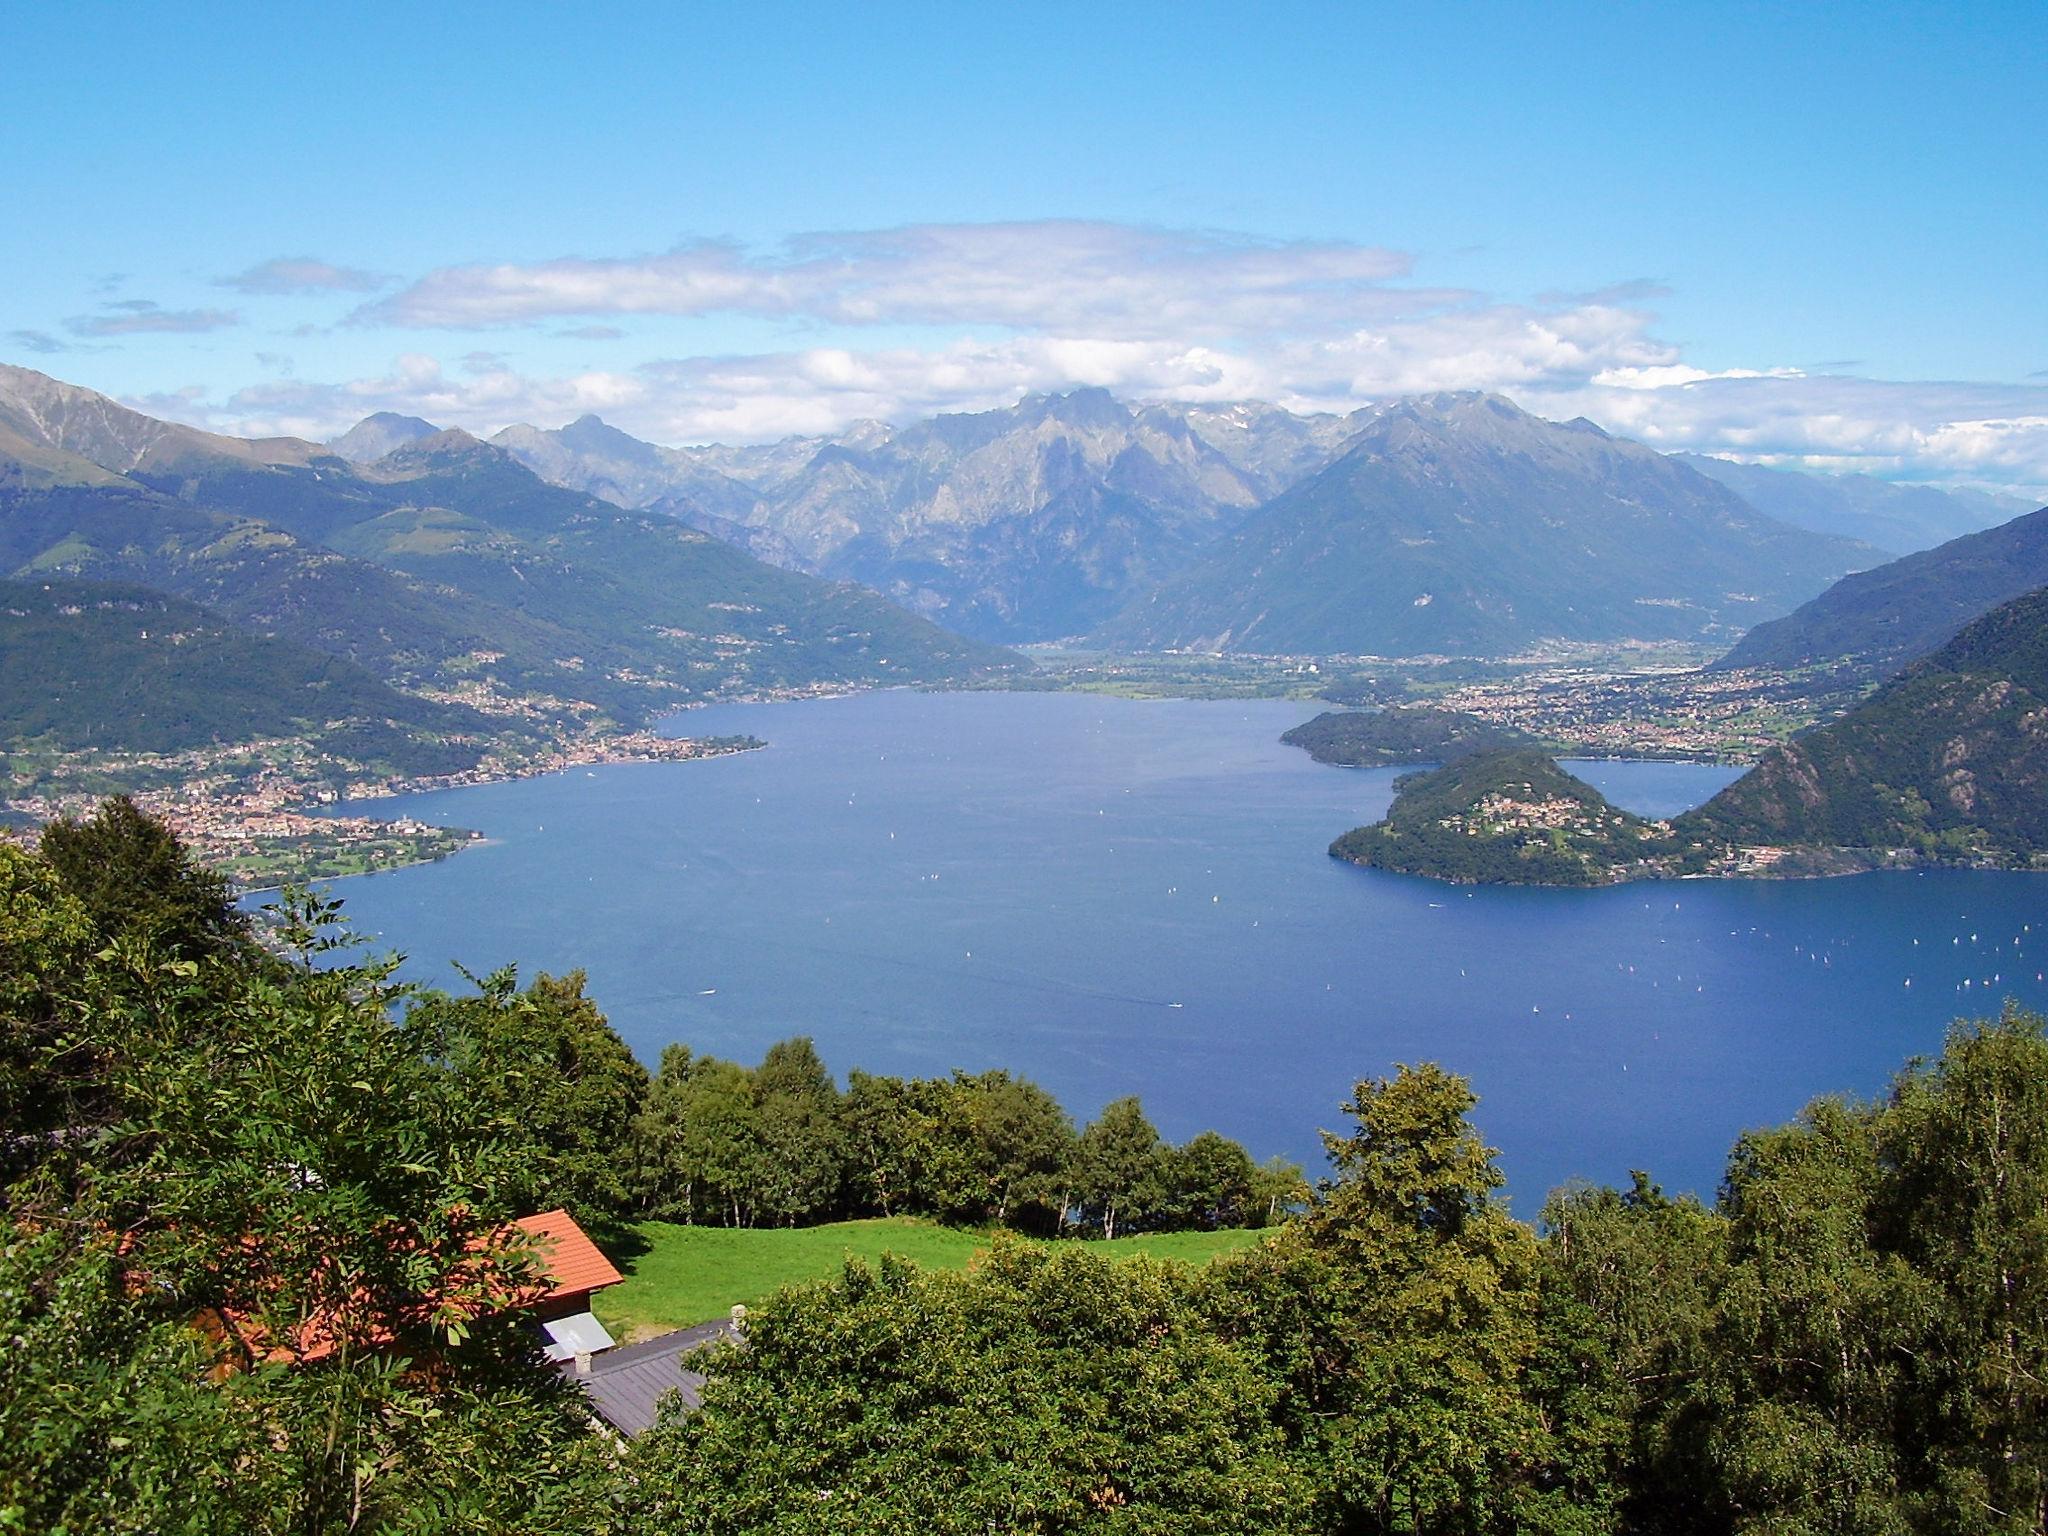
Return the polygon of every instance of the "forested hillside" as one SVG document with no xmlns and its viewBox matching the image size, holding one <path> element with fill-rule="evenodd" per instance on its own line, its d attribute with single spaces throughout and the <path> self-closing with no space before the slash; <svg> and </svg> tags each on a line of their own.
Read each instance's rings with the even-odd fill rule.
<svg viewBox="0 0 2048 1536">
<path fill-rule="evenodd" d="M 1315 761 L 1340 766 L 1374 767 L 1408 763 L 1442 763 L 1479 751 L 1529 745 L 1533 741 L 1525 732 L 1457 711 L 1420 706 L 1398 706 L 1358 712 L 1326 712 L 1282 734 L 1281 741 L 1307 750 Z"/>
<path fill-rule="evenodd" d="M 0 367 L 0 575 L 137 581 L 209 607 L 232 623 L 348 659 L 395 687 L 481 691 L 544 713 L 605 715 L 632 724 L 692 699 L 805 684 L 950 680 L 1015 664 L 1006 653 L 953 636 L 868 592 L 774 568 L 663 516 L 634 512 L 544 483 L 503 452 L 460 433 L 393 437 L 400 446 L 369 466 L 293 438 L 246 442 L 160 421 L 29 370 Z"/>
<path fill-rule="evenodd" d="M 1723 668 L 1754 667 L 1794 668 L 1842 663 L 1860 678 L 1875 681 L 1938 649 L 1969 622 L 1994 607 L 2048 583 L 2048 507 L 1999 525 L 1849 576 L 1784 617 L 1760 624 L 1746 635 L 1715 665 Z"/>
<path fill-rule="evenodd" d="M 430 734 L 460 752 L 446 737 L 480 737 L 501 727 L 466 709 L 404 695 L 343 658 L 238 628 L 201 607 L 142 586 L 53 579 L 33 582 L 0 581 L 0 742 L 37 739 L 59 747 L 165 752 L 218 742 L 239 742 L 341 727 L 387 728 L 401 757 L 411 756 L 413 734 Z M 422 745 L 438 762 L 447 754 Z"/>
<path fill-rule="evenodd" d="M 1837 720 L 1809 731 L 1766 754 L 1752 771 L 1676 824 L 1688 836 L 1749 843 L 1794 843 L 1861 848 L 1903 848 L 1934 856 L 2028 862 L 2048 851 L 2048 587 L 1995 608 Z"/>
<path fill-rule="evenodd" d="M 562 1204 L 631 1264 L 630 1221 L 650 1199 L 693 1217 L 722 1212 L 730 1189 L 696 1199 L 690 1138 L 880 1197 L 903 1147 L 937 1154 L 918 1198 L 1001 1216 L 1015 1190 L 951 1159 L 957 1124 L 983 1139 L 1061 1118 L 1003 1075 L 912 1083 L 854 1077 L 843 1095 L 794 1042 L 749 1073 L 678 1053 L 650 1083 L 574 975 L 520 986 L 504 972 L 467 995 L 418 994 L 334 940 L 335 909 L 299 898 L 262 942 L 163 830 L 119 804 L 52 830 L 38 856 L 0 845 L 0 1364 L 0 1522 L 23 1531 L 698 1533 L 781 1531 L 1384 1533 L 2024 1532 L 2048 1503 L 2048 1023 L 2023 1013 L 1957 1024 L 1940 1059 L 1909 1066 L 1877 1101 L 1818 1100 L 1796 1123 L 1741 1138 L 1716 1205 L 1666 1197 L 1646 1173 L 1625 1190 L 1579 1186 L 1554 1193 L 1534 1227 L 1512 1220 L 1465 1081 L 1433 1064 L 1356 1080 L 1325 1137 L 1328 1172 L 1265 1240 L 1203 1268 L 1099 1258 L 1085 1242 L 1007 1246 L 963 1274 L 863 1265 L 755 1308 L 742 1345 L 713 1353 L 701 1412 L 672 1405 L 652 1433 L 628 1443 L 596 1430 L 578 1390 L 500 1303 L 537 1260 L 503 1225 L 514 1214 Z M 1110 1106 L 1101 1141 L 1160 1157 L 1134 1112 Z M 841 1163 L 796 1149 L 832 1122 L 854 1132 Z M 859 1127 L 895 1124 L 917 1136 L 860 1139 Z"/>
</svg>

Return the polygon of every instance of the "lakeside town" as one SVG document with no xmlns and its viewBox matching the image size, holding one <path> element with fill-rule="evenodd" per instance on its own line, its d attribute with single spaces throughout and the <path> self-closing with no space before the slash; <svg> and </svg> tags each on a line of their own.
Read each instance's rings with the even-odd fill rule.
<svg viewBox="0 0 2048 1536">
<path fill-rule="evenodd" d="M 106 793 L 127 792 L 146 811 L 167 822 L 201 862 L 224 873 L 241 891 L 435 862 L 483 840 L 481 832 L 401 818 L 338 814 L 327 807 L 430 790 L 468 787 L 601 765 L 690 761 L 760 748 L 766 744 L 750 736 L 668 737 L 641 731 L 582 736 L 488 754 L 474 766 L 441 775 L 368 774 L 323 752 L 315 738 L 288 738 L 163 754 L 74 753 L 31 766 L 8 759 L 0 785 L 1 834 L 32 843 L 38 827 L 61 816 L 83 814 Z"/>
</svg>

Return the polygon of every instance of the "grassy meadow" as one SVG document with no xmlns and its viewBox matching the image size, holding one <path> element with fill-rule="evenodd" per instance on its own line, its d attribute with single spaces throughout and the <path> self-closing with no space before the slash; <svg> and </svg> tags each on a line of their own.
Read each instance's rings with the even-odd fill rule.
<svg viewBox="0 0 2048 1536">
<path fill-rule="evenodd" d="M 625 1282 L 598 1294 L 594 1306 L 601 1321 L 622 1342 L 722 1317 L 736 1304 L 756 1305 L 783 1288 L 837 1277 L 849 1257 L 873 1263 L 889 1253 L 933 1269 L 962 1269 L 989 1247 L 993 1236 L 985 1230 L 952 1228 L 912 1218 L 876 1218 L 792 1229 L 740 1229 L 647 1222 L 634 1229 L 642 1251 L 613 1254 Z M 1148 1234 L 1089 1244 L 1093 1250 L 1122 1258 L 1140 1254 L 1197 1265 L 1255 1242 L 1263 1235 L 1257 1230 Z"/>
</svg>

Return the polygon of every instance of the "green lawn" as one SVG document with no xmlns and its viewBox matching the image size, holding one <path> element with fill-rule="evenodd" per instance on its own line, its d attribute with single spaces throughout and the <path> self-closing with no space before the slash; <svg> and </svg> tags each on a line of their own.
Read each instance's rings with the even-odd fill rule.
<svg viewBox="0 0 2048 1536">
<path fill-rule="evenodd" d="M 595 1311 L 620 1342 L 726 1316 L 735 1303 L 758 1304 L 784 1286 L 834 1278 L 850 1256 L 873 1262 L 889 1252 L 928 1268 L 959 1269 L 991 1243 L 986 1231 L 943 1227 L 914 1218 L 851 1221 L 799 1229 L 734 1229 L 647 1222 L 635 1229 L 645 1251 L 614 1255 L 627 1279 L 595 1297 Z M 1257 1230 L 1144 1235 L 1088 1245 L 1093 1250 L 1121 1258 L 1141 1254 L 1198 1264 L 1258 1240 Z"/>
</svg>

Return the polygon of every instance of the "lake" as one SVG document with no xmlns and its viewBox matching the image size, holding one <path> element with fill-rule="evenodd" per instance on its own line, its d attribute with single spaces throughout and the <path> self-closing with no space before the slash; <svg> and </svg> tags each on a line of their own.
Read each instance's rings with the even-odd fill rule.
<svg viewBox="0 0 2048 1536">
<path fill-rule="evenodd" d="M 775 1038 L 809 1033 L 831 1068 L 921 1075 L 1004 1066 L 1041 1081 L 1080 1119 L 1131 1092 L 1174 1140 L 1210 1127 L 1321 1171 L 1317 1128 L 1332 1125 L 1354 1079 L 1430 1058 L 1470 1077 L 1522 1215 L 1567 1177 L 1623 1182 L 1632 1167 L 1711 1197 L 1736 1133 L 1791 1117 L 1814 1094 L 1878 1091 L 1907 1056 L 1937 1051 L 1952 1016 L 1994 1011 L 2005 996 L 2042 1008 L 2048 886 L 2039 876 L 1954 871 L 1795 882 L 1688 881 L 1584 891 L 1452 887 L 1338 864 L 1324 853 L 1333 837 L 1384 812 L 1396 771 L 1332 769 L 1276 739 L 1316 706 L 1284 702 L 1138 702 L 1069 694 L 895 692 L 797 703 L 717 706 L 677 717 L 675 734 L 757 734 L 768 749 L 704 762 L 615 765 L 519 782 L 357 803 L 353 810 L 481 829 L 492 842 L 440 864 L 333 882 L 359 931 L 409 955 L 408 974 L 435 982 L 517 961 L 526 973 L 582 968 L 615 1027 L 650 1066 L 668 1041 L 752 1063 Z M 1708 798 L 1735 770 L 1703 764 L 1570 764 L 1626 808 L 1664 816 Z"/>
</svg>

